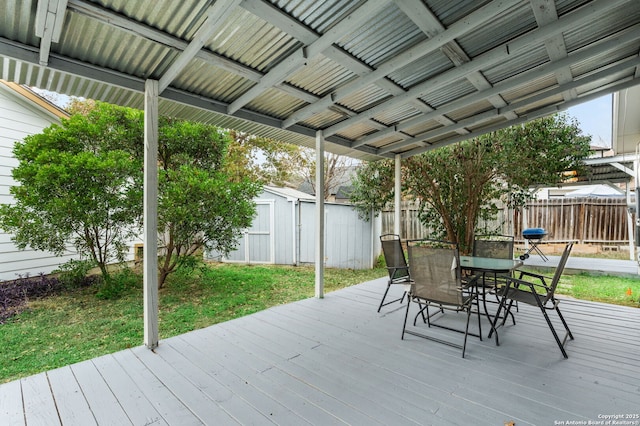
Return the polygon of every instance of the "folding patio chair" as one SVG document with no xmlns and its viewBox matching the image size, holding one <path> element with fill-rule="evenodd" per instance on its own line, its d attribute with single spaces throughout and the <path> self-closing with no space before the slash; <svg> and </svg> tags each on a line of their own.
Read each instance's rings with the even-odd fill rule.
<svg viewBox="0 0 640 426">
<path fill-rule="evenodd" d="M 514 237 L 507 235 L 479 235 L 474 237 L 473 256 L 478 257 L 494 258 L 499 259 L 514 259 Z M 489 316 L 486 301 L 486 296 L 487 290 L 494 293 L 498 285 L 505 284 L 505 280 L 506 276 L 494 274 L 488 277 L 486 273 L 482 273 L 478 278 L 477 285 L 482 287 L 482 300 L 486 316 Z"/>
<path fill-rule="evenodd" d="M 455 243 L 431 240 L 412 240 L 407 242 L 408 247 L 410 272 L 412 280 L 402 334 L 402 340 L 406 333 L 462 349 L 462 356 L 464 359 L 468 334 L 479 337 L 482 341 L 479 309 L 477 310 L 478 320 L 478 335 L 469 333 L 469 323 L 473 304 L 477 303 L 477 294 L 474 290 L 473 282 L 463 282 L 461 278 L 461 270 L 458 249 Z M 415 327 L 417 318 L 420 314 L 429 327 L 433 326 L 459 332 L 464 334 L 464 340 L 462 345 L 411 330 L 407 330 L 406 326 L 410 307 L 413 302 L 417 303 L 420 308 L 413 321 Z M 466 325 L 464 330 L 431 321 L 431 317 L 440 313 L 444 314 L 445 310 L 460 312 L 466 312 Z M 430 315 L 429 306 L 434 306 L 440 311 Z"/>
<path fill-rule="evenodd" d="M 521 272 L 519 279 L 509 278 L 502 294 L 502 300 L 500 304 L 489 335 L 495 330 L 500 311 L 505 308 L 506 303 L 508 300 L 507 313 L 509 313 L 514 302 L 520 302 L 539 307 L 551 331 L 558 346 L 563 354 L 564 358 L 569 358 L 564 347 L 567 338 L 574 339 L 572 334 L 559 308 L 560 301 L 555 298 L 554 294 L 574 243 L 572 242 L 566 245 L 559 263 L 551 282 L 547 285 L 547 278 L 541 275 L 527 272 Z M 566 333 L 562 341 L 560 339 L 547 313 L 549 310 L 555 310 L 565 329 Z M 539 281 L 539 283 L 524 280 L 525 277 L 531 277 Z M 506 322 L 506 314 L 502 322 L 501 327 Z M 499 344 L 497 334 L 496 335 L 496 343 Z"/>
<path fill-rule="evenodd" d="M 402 297 L 385 303 L 385 299 L 392 284 L 397 284 L 408 285 L 411 281 L 408 267 L 401 241 L 400 236 L 396 234 L 382 234 L 380 238 L 384 256 L 387 267 L 389 278 L 386 289 L 379 306 L 378 313 L 383 306 L 399 301 L 401 304 L 407 291 L 404 291 Z"/>
</svg>

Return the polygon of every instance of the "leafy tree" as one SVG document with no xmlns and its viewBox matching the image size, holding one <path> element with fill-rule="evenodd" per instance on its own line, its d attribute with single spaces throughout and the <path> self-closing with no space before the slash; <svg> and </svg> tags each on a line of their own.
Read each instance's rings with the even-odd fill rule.
<svg viewBox="0 0 640 426">
<path fill-rule="evenodd" d="M 403 184 L 403 196 L 418 199 L 421 221 L 429 228 L 441 231 L 442 235 L 436 235 L 460 244 L 462 252 L 469 252 L 472 248 L 474 233 L 479 219 L 494 217 L 497 211 L 495 201 L 501 199 L 514 207 L 523 206 L 530 195 L 529 188 L 533 186 L 558 184 L 562 181 L 564 171 L 582 169 L 582 160 L 588 155 L 590 138 L 582 134 L 575 121 L 564 115 L 554 115 L 491 133 L 457 144 L 430 151 L 404 160 L 402 166 Z M 393 174 L 394 166 L 391 159 L 367 164 L 358 172 L 351 199 L 362 213 L 373 207 L 377 211 L 393 199 Z"/>
<path fill-rule="evenodd" d="M 336 191 L 340 185 L 344 183 L 346 179 L 352 172 L 355 162 L 352 158 L 332 153 L 325 153 L 324 170 L 324 192 L 323 196 L 324 200 L 328 200 L 330 195 Z M 309 183 L 315 195 L 316 191 L 316 170 L 315 151 L 308 149 L 304 149 L 303 154 L 305 159 L 304 163 L 305 165 L 302 170 L 304 181 Z"/>
<path fill-rule="evenodd" d="M 99 267 L 104 277 L 108 277 L 107 264 L 116 260 L 122 260 L 127 250 L 126 243 L 132 236 L 142 212 L 142 161 L 136 152 L 142 145 L 142 112 L 102 103 L 97 103 L 86 115 L 78 114 L 62 120 L 61 125 L 52 125 L 41 133 L 26 137 L 24 141 L 16 143 L 13 153 L 20 163 L 12 172 L 14 180 L 20 185 L 10 188 L 16 204 L 0 206 L 0 227 L 14 235 L 13 239 L 18 247 L 23 249 L 28 245 L 38 250 L 47 250 L 59 255 L 67 251 L 67 245 L 70 241 L 79 253 L 92 259 Z"/>
<path fill-rule="evenodd" d="M 306 159 L 302 154 L 302 150 L 299 146 L 267 138 L 259 137 L 231 130 L 229 134 L 231 138 L 227 153 L 227 160 L 224 167 L 232 181 L 240 181 L 246 178 L 268 185 L 279 186 L 297 186 L 301 180 L 301 172 L 306 166 Z"/>
<path fill-rule="evenodd" d="M 223 161 L 230 139 L 228 133 L 214 126 L 162 117 L 160 121 L 159 132 L 159 207 L 158 218 L 159 234 L 164 252 L 164 257 L 159 264 L 159 287 L 163 286 L 166 278 L 190 256 L 205 248 L 214 249 L 221 252 L 227 252 L 235 246 L 243 228 L 249 227 L 255 214 L 255 206 L 252 200 L 259 191 L 261 186 L 238 174 L 231 179 Z"/>
<path fill-rule="evenodd" d="M 98 102 L 73 99 L 69 107 L 75 114 L 58 126 L 52 126 L 16 145 L 14 152 L 20 164 L 12 173 L 19 184 L 11 189 L 17 203 L 0 207 L 0 227 L 13 234 L 17 245 L 24 249 L 28 244 L 36 249 L 62 254 L 71 240 L 77 251 L 96 261 L 104 276 L 108 277 L 107 265 L 115 260 L 123 260 L 128 249 L 127 243 L 136 237 L 142 225 L 143 131 L 143 112 Z M 161 117 L 159 125 L 159 239 L 165 253 L 160 265 L 159 286 L 187 257 L 207 247 L 222 252 L 230 251 L 236 243 L 242 229 L 249 226 L 255 213 L 253 199 L 260 187 L 243 176 L 228 177 L 224 161 L 229 139 L 229 133 L 213 126 Z"/>
</svg>

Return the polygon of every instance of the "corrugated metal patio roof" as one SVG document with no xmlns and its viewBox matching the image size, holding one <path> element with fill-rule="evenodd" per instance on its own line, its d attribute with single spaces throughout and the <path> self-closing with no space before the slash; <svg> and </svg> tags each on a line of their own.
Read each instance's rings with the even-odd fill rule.
<svg viewBox="0 0 640 426">
<path fill-rule="evenodd" d="M 323 130 L 329 151 L 364 159 L 411 155 L 563 109 L 639 83 L 640 3 L 636 0 L 243 0 L 93 0 L 0 0 L 0 78 L 70 95 L 81 96 L 142 109 L 145 79 L 159 79 L 161 90 L 160 113 L 200 121 L 311 147 L 317 130 Z"/>
</svg>

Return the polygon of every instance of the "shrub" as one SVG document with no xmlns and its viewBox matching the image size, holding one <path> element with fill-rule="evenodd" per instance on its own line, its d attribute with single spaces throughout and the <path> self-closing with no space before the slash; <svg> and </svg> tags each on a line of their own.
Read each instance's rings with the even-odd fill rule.
<svg viewBox="0 0 640 426">
<path fill-rule="evenodd" d="M 64 286 L 68 288 L 79 288 L 93 284 L 97 278 L 92 277 L 88 277 L 89 271 L 97 265 L 91 260 L 77 260 L 71 259 L 56 270 L 53 273 L 58 275 L 59 279 Z"/>
<path fill-rule="evenodd" d="M 103 300 L 112 300 L 117 299 L 124 295 L 128 290 L 135 287 L 140 281 L 140 276 L 136 274 L 128 268 L 124 268 L 110 275 L 99 285 L 96 297 Z"/>
</svg>

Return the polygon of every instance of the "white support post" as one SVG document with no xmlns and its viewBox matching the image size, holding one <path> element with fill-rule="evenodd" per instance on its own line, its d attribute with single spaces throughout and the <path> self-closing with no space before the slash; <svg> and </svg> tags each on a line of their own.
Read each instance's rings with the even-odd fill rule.
<svg viewBox="0 0 640 426">
<path fill-rule="evenodd" d="M 158 261 L 157 250 L 158 233 L 157 229 L 158 195 L 158 167 L 157 163 L 158 143 L 158 80 L 146 80 L 145 85 L 144 122 L 144 204 L 143 219 L 144 223 L 143 236 L 144 240 L 143 253 L 143 264 L 144 344 L 150 349 L 157 348 L 159 339 L 158 326 Z"/>
<path fill-rule="evenodd" d="M 324 186 L 324 136 L 322 131 L 317 131 L 316 134 L 316 189 L 316 227 L 315 250 L 315 297 L 320 298 L 324 298 L 324 262 L 325 246 L 324 233 L 325 225 Z"/>
<path fill-rule="evenodd" d="M 627 208 L 626 211 L 627 226 L 628 230 L 629 246 L 629 257 L 631 261 L 635 260 L 635 255 L 634 232 L 634 228 L 633 217 L 631 212 L 629 208 Z"/>
<path fill-rule="evenodd" d="M 402 238 L 401 231 L 401 165 L 401 155 L 397 154 L 395 157 L 395 166 L 394 189 L 394 233 L 398 235 Z"/>
</svg>

